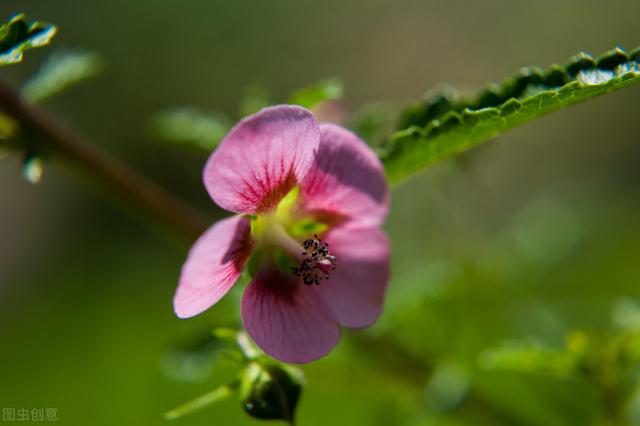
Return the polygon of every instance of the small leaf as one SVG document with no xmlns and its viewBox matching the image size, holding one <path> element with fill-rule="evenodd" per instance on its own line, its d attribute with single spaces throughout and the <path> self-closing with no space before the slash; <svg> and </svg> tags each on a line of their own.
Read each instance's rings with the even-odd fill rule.
<svg viewBox="0 0 640 426">
<path fill-rule="evenodd" d="M 174 420 L 218 402 L 222 401 L 232 396 L 237 387 L 237 383 L 233 383 L 228 385 L 224 385 L 217 388 L 208 393 L 201 396 L 174 409 L 165 413 L 164 416 L 166 420 Z"/>
<path fill-rule="evenodd" d="M 300 370 L 291 366 L 278 363 L 265 357 L 250 363 L 242 379 L 241 392 L 241 397 L 246 412 L 253 417 L 265 420 L 276 420 L 293 421 L 297 404 L 301 394 L 304 379 Z"/>
<path fill-rule="evenodd" d="M 24 14 L 19 14 L 12 17 L 8 23 L 4 24 L 0 27 L 0 66 L 20 62 L 25 51 L 48 44 L 57 31 L 56 27 L 50 24 L 39 22 L 28 23 Z"/>
<path fill-rule="evenodd" d="M 42 178 L 43 174 L 44 162 L 42 157 L 38 156 L 28 156 L 25 160 L 23 164 L 23 175 L 26 180 L 32 184 L 36 184 L 40 182 Z"/>
<path fill-rule="evenodd" d="M 22 96 L 28 101 L 34 103 L 40 102 L 80 82 L 98 75 L 103 70 L 103 61 L 100 55 L 94 52 L 82 51 L 76 51 L 74 52 L 62 52 L 52 54 L 33 78 L 26 83 L 22 89 Z"/>
<path fill-rule="evenodd" d="M 182 107 L 158 113 L 151 121 L 151 131 L 153 136 L 159 140 L 166 142 L 193 147 L 210 153 L 224 137 L 231 127 L 231 123 L 228 118 L 220 114 L 207 112 L 191 107 Z"/>
<path fill-rule="evenodd" d="M 575 361 L 574 357 L 567 353 L 537 344 L 528 342 L 511 341 L 504 343 L 499 347 L 482 352 L 479 357 L 479 365 L 483 368 L 489 370 L 503 370 L 527 373 L 533 373 L 561 377 L 565 377 L 574 373 L 575 367 Z"/>
<path fill-rule="evenodd" d="M 298 90 L 291 95 L 287 102 L 290 104 L 295 104 L 310 109 L 325 101 L 332 100 L 338 100 L 342 98 L 343 94 L 343 87 L 342 82 L 338 79 L 328 79 Z"/>
<path fill-rule="evenodd" d="M 392 183 L 396 183 L 431 164 L 449 156 L 463 152 L 476 145 L 501 134 L 512 128 L 533 120 L 541 116 L 593 98 L 640 82 L 640 67 L 637 49 L 628 55 L 622 49 L 616 48 L 595 59 L 584 53 L 575 56 L 568 61 L 564 67 L 554 65 L 545 70 L 535 67 L 524 68 L 511 78 L 499 85 L 491 84 L 475 97 L 461 100 L 453 90 L 448 88 L 432 93 L 424 100 L 407 108 L 401 116 L 397 130 L 383 145 L 381 155 L 388 178 Z"/>
</svg>

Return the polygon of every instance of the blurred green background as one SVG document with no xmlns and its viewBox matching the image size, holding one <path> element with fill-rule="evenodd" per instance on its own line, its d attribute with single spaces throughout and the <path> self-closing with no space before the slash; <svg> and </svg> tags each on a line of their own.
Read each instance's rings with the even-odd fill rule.
<svg viewBox="0 0 640 426">
<path fill-rule="evenodd" d="M 640 297 L 640 145 L 638 128 L 640 87 L 634 87 L 539 120 L 461 157 L 435 166 L 394 191 L 392 209 L 386 227 L 393 245 L 393 276 L 383 317 L 371 330 L 344 333 L 342 343 L 327 357 L 303 368 L 308 380 L 298 411 L 299 425 L 577 425 L 640 424 L 634 357 L 615 358 L 615 333 L 635 331 L 635 298 Z M 214 220 L 225 215 L 210 202 L 199 179 L 206 155 L 153 141 L 148 134 L 149 117 L 161 109 L 189 104 L 234 115 L 246 88 L 257 83 L 269 87 L 277 99 L 321 78 L 338 77 L 345 83 L 348 111 L 378 100 L 401 105 L 444 80 L 467 92 L 512 74 L 523 65 L 550 65 L 583 50 L 597 54 L 617 45 L 632 48 L 638 46 L 639 1 L 431 1 L 417 0 L 233 1 L 1 1 L 2 19 L 17 11 L 60 26 L 52 46 L 28 53 L 22 64 L 0 69 L 1 78 L 20 85 L 56 47 L 85 48 L 101 52 L 107 65 L 104 74 L 47 102 L 44 107 L 108 150 L 202 208 Z M 213 325 L 237 321 L 239 292 L 198 318 L 182 322 L 173 315 L 171 302 L 185 250 L 111 207 L 59 167 L 48 167 L 40 186 L 23 182 L 17 157 L 0 162 L 0 407 L 56 407 L 60 425 L 165 425 L 161 413 L 230 379 L 232 368 L 221 363 L 209 372 L 208 357 L 177 350 L 204 335 Z M 595 353 L 592 369 L 582 374 L 558 373 L 542 354 L 532 353 L 502 369 L 495 348 L 517 349 L 516 340 L 552 353 L 563 350 L 569 334 L 569 348 Z M 239 403 L 232 399 L 180 420 L 175 424 L 259 425 L 241 411 Z M 625 395 L 615 386 L 624 381 Z"/>
</svg>

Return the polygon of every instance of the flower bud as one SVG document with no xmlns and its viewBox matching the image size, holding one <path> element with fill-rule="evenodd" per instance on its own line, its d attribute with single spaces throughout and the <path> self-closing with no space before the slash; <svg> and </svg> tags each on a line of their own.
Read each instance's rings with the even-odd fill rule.
<svg viewBox="0 0 640 426">
<path fill-rule="evenodd" d="M 304 380 L 301 371 L 294 367 L 278 363 L 265 358 L 249 363 L 242 380 L 240 396 L 246 412 L 253 417 L 265 420 L 276 420 L 293 421 L 295 409 L 301 393 Z"/>
</svg>

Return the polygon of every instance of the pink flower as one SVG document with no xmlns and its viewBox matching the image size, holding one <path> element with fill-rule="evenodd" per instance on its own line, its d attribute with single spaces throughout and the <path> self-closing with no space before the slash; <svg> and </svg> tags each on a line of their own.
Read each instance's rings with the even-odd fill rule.
<svg viewBox="0 0 640 426">
<path fill-rule="evenodd" d="M 239 215 L 219 221 L 203 234 L 193 246 L 183 267 L 174 302 L 175 312 L 181 319 L 197 315 L 218 302 L 230 289 L 246 265 L 253 278 L 243 294 L 242 315 L 245 328 L 258 346 L 271 356 L 285 362 L 306 363 L 326 355 L 339 341 L 340 325 L 352 328 L 366 327 L 375 322 L 380 315 L 389 274 L 389 250 L 387 238 L 380 227 L 388 211 L 388 189 L 381 164 L 375 154 L 353 133 L 336 125 L 318 124 L 310 112 L 298 106 L 277 106 L 262 110 L 238 123 L 209 158 L 203 173 L 204 183 L 212 199 L 221 207 Z"/>
</svg>

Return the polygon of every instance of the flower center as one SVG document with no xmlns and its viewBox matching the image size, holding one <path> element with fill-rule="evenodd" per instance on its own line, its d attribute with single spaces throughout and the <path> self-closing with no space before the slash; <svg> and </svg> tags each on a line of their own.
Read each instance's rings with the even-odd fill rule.
<svg viewBox="0 0 640 426">
<path fill-rule="evenodd" d="M 299 209 L 298 200 L 299 191 L 297 187 L 288 193 L 275 209 L 265 213 L 251 216 L 251 234 L 257 246 L 256 250 L 249 263 L 249 270 L 252 274 L 256 272 L 265 256 L 269 256 L 274 263 L 283 271 L 290 271 L 306 285 L 319 284 L 323 280 L 327 280 L 332 270 L 336 269 L 336 258 L 329 251 L 329 244 L 319 239 L 317 234 L 322 234 L 330 225 L 313 217 L 305 217 L 304 213 Z M 308 237 L 313 234 L 313 238 Z"/>
<path fill-rule="evenodd" d="M 303 243 L 304 250 L 302 254 L 303 257 L 297 267 L 293 267 L 292 270 L 295 275 L 301 278 L 304 284 L 309 285 L 315 284 L 319 285 L 321 280 L 328 280 L 330 271 L 335 270 L 337 265 L 335 256 L 331 255 L 329 251 L 329 244 L 320 240 L 316 234 L 313 239 L 306 239 Z"/>
</svg>

